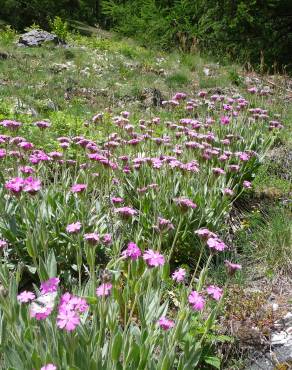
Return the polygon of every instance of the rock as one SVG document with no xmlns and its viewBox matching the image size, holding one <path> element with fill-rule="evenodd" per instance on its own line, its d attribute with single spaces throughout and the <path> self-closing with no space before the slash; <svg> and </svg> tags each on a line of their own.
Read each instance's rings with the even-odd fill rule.
<svg viewBox="0 0 292 370">
<path fill-rule="evenodd" d="M 272 346 L 283 346 L 288 345 L 291 340 L 291 346 L 292 344 L 292 338 L 286 331 L 282 331 L 278 333 L 273 333 L 271 336 L 271 342 Z"/>
<path fill-rule="evenodd" d="M 288 312 L 283 318 L 283 320 L 286 326 L 292 325 L 292 312 Z"/>
<path fill-rule="evenodd" d="M 55 44 L 60 44 L 64 45 L 66 43 L 62 40 L 56 35 L 40 29 L 34 29 L 20 36 L 18 43 L 18 46 L 41 46 L 43 43 L 48 42 L 52 42 Z"/>
<path fill-rule="evenodd" d="M 141 99 L 145 107 L 158 107 L 162 105 L 163 98 L 160 90 L 159 90 L 155 88 L 145 88 L 141 94 Z"/>
<path fill-rule="evenodd" d="M 4 60 L 8 59 L 9 56 L 8 53 L 0 51 L 0 60 Z"/>
</svg>

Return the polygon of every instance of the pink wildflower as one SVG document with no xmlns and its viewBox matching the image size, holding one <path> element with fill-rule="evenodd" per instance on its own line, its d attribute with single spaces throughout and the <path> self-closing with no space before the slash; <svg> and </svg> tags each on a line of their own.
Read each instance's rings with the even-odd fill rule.
<svg viewBox="0 0 292 370">
<path fill-rule="evenodd" d="M 102 240 L 103 244 L 107 245 L 111 244 L 112 240 L 112 238 L 110 234 L 104 234 Z"/>
<path fill-rule="evenodd" d="M 3 247 L 4 248 L 8 246 L 8 244 L 5 240 L 1 239 L 0 240 L 0 251 Z"/>
<path fill-rule="evenodd" d="M 159 253 L 159 252 L 149 249 L 145 251 L 143 255 L 143 258 L 149 267 L 152 267 L 163 266 L 165 262 L 165 260 L 164 256 Z"/>
<path fill-rule="evenodd" d="M 204 308 L 205 304 L 205 300 L 197 291 L 193 291 L 189 294 L 188 299 L 188 301 L 190 304 L 193 310 L 200 311 L 202 311 Z"/>
<path fill-rule="evenodd" d="M 52 293 L 57 291 L 60 280 L 59 278 L 55 277 L 48 279 L 47 281 L 41 282 L 40 290 L 41 288 L 41 294 Z"/>
<path fill-rule="evenodd" d="M 5 188 L 9 190 L 14 194 L 18 194 L 22 191 L 24 184 L 24 180 L 22 178 L 16 177 L 17 178 L 12 178 L 12 179 L 5 183 Z"/>
<path fill-rule="evenodd" d="M 50 363 L 48 364 L 47 364 L 43 366 L 42 366 L 40 370 L 57 370 L 57 368 L 54 364 Z"/>
<path fill-rule="evenodd" d="M 141 251 L 137 245 L 133 242 L 129 242 L 126 250 L 122 252 L 122 256 L 126 258 L 130 258 L 132 260 L 137 260 L 141 255 Z"/>
<path fill-rule="evenodd" d="M 59 311 L 57 318 L 57 326 L 62 329 L 64 329 L 68 331 L 73 331 L 78 326 L 80 322 L 80 318 L 78 314 L 73 310 L 71 310 L 64 308 L 60 308 Z"/>
<path fill-rule="evenodd" d="M 46 121 L 37 121 L 39 122 L 35 122 L 35 126 L 36 126 L 42 129 L 49 128 L 51 124 L 50 122 Z"/>
<path fill-rule="evenodd" d="M 35 299 L 35 294 L 32 292 L 28 291 L 24 291 L 18 295 L 17 298 L 18 302 L 23 303 L 27 303 Z"/>
<path fill-rule="evenodd" d="M 230 118 L 227 116 L 222 116 L 220 119 L 220 123 L 223 125 L 229 125 L 230 123 Z"/>
<path fill-rule="evenodd" d="M 251 189 L 252 185 L 251 187 L 251 182 L 247 181 L 243 181 L 243 187 L 249 189 Z"/>
<path fill-rule="evenodd" d="M 214 300 L 219 301 L 223 294 L 223 290 L 217 286 L 211 285 L 209 286 L 208 286 L 206 290 L 207 292 Z"/>
<path fill-rule="evenodd" d="M 33 177 L 27 177 L 23 182 L 23 191 L 28 193 L 32 195 L 36 194 L 41 188 L 41 181 L 37 179 L 31 178 Z"/>
<path fill-rule="evenodd" d="M 209 229 L 205 228 L 201 228 L 197 230 L 196 229 L 195 234 L 196 234 L 201 238 L 207 240 L 207 239 L 212 237 L 216 237 L 216 234 L 210 231 Z"/>
<path fill-rule="evenodd" d="M 115 209 L 115 213 L 119 214 L 120 215 L 125 218 L 129 218 L 136 215 L 137 213 L 137 211 L 132 208 L 128 207 L 120 207 L 122 208 L 117 208 Z"/>
<path fill-rule="evenodd" d="M 238 270 L 241 270 L 242 268 L 243 267 L 239 264 L 231 263 L 230 261 L 226 260 L 224 262 L 226 267 L 229 274 L 232 275 Z"/>
<path fill-rule="evenodd" d="M 69 224 L 66 228 L 66 230 L 67 232 L 72 234 L 77 233 L 79 232 L 82 226 L 80 222 L 78 221 L 75 223 Z"/>
<path fill-rule="evenodd" d="M 85 189 L 86 191 L 87 185 L 85 184 L 74 184 L 71 188 L 71 192 L 75 193 L 79 193 L 84 191 Z"/>
<path fill-rule="evenodd" d="M 190 199 L 183 197 L 179 198 L 176 198 L 174 199 L 175 203 L 179 206 L 184 210 L 187 210 L 189 208 L 193 209 L 197 208 L 197 205 L 190 200 Z"/>
<path fill-rule="evenodd" d="M 84 238 L 88 243 L 92 245 L 96 245 L 99 241 L 99 235 L 96 233 L 87 233 L 89 234 L 84 234 Z"/>
<path fill-rule="evenodd" d="M 166 318 L 167 317 L 162 316 L 158 321 L 159 326 L 164 330 L 166 331 L 174 327 L 175 326 L 175 322 L 171 320 Z"/>
<path fill-rule="evenodd" d="M 182 268 L 180 268 L 176 270 L 172 275 L 172 279 L 177 282 L 181 282 L 184 281 L 186 274 L 186 270 Z"/>
<path fill-rule="evenodd" d="M 222 251 L 227 248 L 227 247 L 224 242 L 220 239 L 216 237 L 217 238 L 215 238 L 212 237 L 207 240 L 207 244 L 210 249 L 214 249 L 218 251 Z"/>
<path fill-rule="evenodd" d="M 112 284 L 110 283 L 104 283 L 100 285 L 96 290 L 96 294 L 98 297 L 103 296 L 109 296 L 111 292 L 112 286 Z"/>
<path fill-rule="evenodd" d="M 125 202 L 124 201 L 124 199 L 120 197 L 112 197 L 111 200 L 113 204 L 117 204 Z"/>
</svg>

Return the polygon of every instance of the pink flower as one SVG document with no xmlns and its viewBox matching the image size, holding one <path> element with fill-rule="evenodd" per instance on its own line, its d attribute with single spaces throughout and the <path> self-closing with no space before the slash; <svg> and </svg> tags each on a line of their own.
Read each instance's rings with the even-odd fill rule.
<svg viewBox="0 0 292 370">
<path fill-rule="evenodd" d="M 50 363 L 48 364 L 47 364 L 40 368 L 42 369 L 39 370 L 57 370 L 57 368 L 54 364 Z"/>
<path fill-rule="evenodd" d="M 8 244 L 5 240 L 1 239 L 0 240 L 0 249 L 4 248 L 8 246 Z"/>
<path fill-rule="evenodd" d="M 59 311 L 57 318 L 57 326 L 62 329 L 64 329 L 67 331 L 73 331 L 78 326 L 80 322 L 80 318 L 78 314 L 73 310 L 66 309 L 62 307 Z"/>
<path fill-rule="evenodd" d="M 225 173 L 226 172 L 222 169 L 218 167 L 214 168 L 212 168 L 212 172 L 216 175 L 224 175 Z"/>
<path fill-rule="evenodd" d="M 17 298 L 18 302 L 23 303 L 27 303 L 35 299 L 35 294 L 32 292 L 28 291 L 24 291 L 18 295 Z"/>
<path fill-rule="evenodd" d="M 18 194 L 22 191 L 24 184 L 24 180 L 22 178 L 16 177 L 17 178 L 12 178 L 12 179 L 5 183 L 5 188 L 9 190 L 14 194 Z"/>
<path fill-rule="evenodd" d="M 6 128 L 13 129 L 11 130 L 15 129 L 17 129 L 23 124 L 21 123 L 16 121 L 10 120 L 4 120 L 0 122 L 0 126 L 1 125 Z"/>
<path fill-rule="evenodd" d="M 60 280 L 59 278 L 55 277 L 48 279 L 47 281 L 41 282 L 40 290 L 41 288 L 41 294 L 52 293 L 57 291 Z"/>
<path fill-rule="evenodd" d="M 110 283 L 104 283 L 100 285 L 96 290 L 96 294 L 98 297 L 103 296 L 109 296 L 111 292 L 112 286 L 112 284 Z"/>
<path fill-rule="evenodd" d="M 208 294 L 214 299 L 217 301 L 219 301 L 223 294 L 223 290 L 217 286 L 211 285 L 206 289 Z"/>
<path fill-rule="evenodd" d="M 24 180 L 24 184 L 23 191 L 28 193 L 32 195 L 36 194 L 41 188 L 41 181 L 37 179 L 31 178 L 33 177 L 29 177 Z"/>
<path fill-rule="evenodd" d="M 34 169 L 32 167 L 28 166 L 22 166 L 19 168 L 20 172 L 22 172 L 24 174 L 30 174 L 34 173 Z"/>
<path fill-rule="evenodd" d="M 197 208 L 197 205 L 190 200 L 190 199 L 183 197 L 179 198 L 176 198 L 174 199 L 175 203 L 179 206 L 184 210 L 187 210 L 189 208 L 193 209 Z"/>
<path fill-rule="evenodd" d="M 112 242 L 112 238 L 110 234 L 105 234 L 102 239 L 103 244 L 108 245 Z"/>
<path fill-rule="evenodd" d="M 230 123 L 230 118 L 227 116 L 222 116 L 220 119 L 220 123 L 223 125 L 229 125 Z"/>
<path fill-rule="evenodd" d="M 207 244 L 210 249 L 214 249 L 218 251 L 222 251 L 227 248 L 227 247 L 224 242 L 220 239 L 216 237 L 217 238 L 215 238 L 212 237 L 207 240 Z"/>
<path fill-rule="evenodd" d="M 129 242 L 126 250 L 122 252 L 122 256 L 126 258 L 130 258 L 132 260 L 137 260 L 141 255 L 141 251 L 137 245 L 133 242 Z"/>
<path fill-rule="evenodd" d="M 196 229 L 195 234 L 196 234 L 201 238 L 207 240 L 209 238 L 213 237 L 217 237 L 217 235 L 209 230 L 210 229 L 204 228 L 202 228 L 197 230 Z"/>
<path fill-rule="evenodd" d="M 184 281 L 186 274 L 186 270 L 182 268 L 180 268 L 176 270 L 172 275 L 172 279 L 177 282 L 181 282 Z"/>
<path fill-rule="evenodd" d="M 143 258 L 149 267 L 152 267 L 163 266 L 165 262 L 165 260 L 164 256 L 159 253 L 159 252 L 149 249 L 143 253 Z"/>
<path fill-rule="evenodd" d="M 46 121 L 37 121 L 39 122 L 35 122 L 35 125 L 40 128 L 43 129 L 50 127 L 51 123 L 50 125 L 50 122 Z"/>
<path fill-rule="evenodd" d="M 159 217 L 158 218 L 158 224 L 155 228 L 161 231 L 167 231 L 172 230 L 174 229 L 174 225 L 172 224 L 170 220 Z"/>
<path fill-rule="evenodd" d="M 79 193 L 84 191 L 85 189 L 86 191 L 87 185 L 85 184 L 74 184 L 71 188 L 71 192 L 75 193 Z"/>
<path fill-rule="evenodd" d="M 96 233 L 90 233 L 88 234 L 84 234 L 84 238 L 89 244 L 94 245 L 98 244 L 99 240 L 99 235 Z"/>
<path fill-rule="evenodd" d="M 190 304 L 193 310 L 200 311 L 202 311 L 203 310 L 205 305 L 205 301 L 203 297 L 196 291 L 192 291 L 188 297 L 188 301 Z"/>
<path fill-rule="evenodd" d="M 224 262 L 226 267 L 229 274 L 232 275 L 238 270 L 241 270 L 242 268 L 243 267 L 239 264 L 231 263 L 230 261 L 226 260 Z"/>
<path fill-rule="evenodd" d="M 164 330 L 166 331 L 174 327 L 175 326 L 175 322 L 163 316 L 164 317 L 161 317 L 158 321 L 159 326 Z"/>
<path fill-rule="evenodd" d="M 125 218 L 129 218 L 136 215 L 137 213 L 137 211 L 129 207 L 120 207 L 122 208 L 117 208 L 113 211 L 116 211 L 114 212 L 120 215 Z"/>
<path fill-rule="evenodd" d="M 233 190 L 229 188 L 225 188 L 223 191 L 225 195 L 232 196 L 234 194 Z"/>
<path fill-rule="evenodd" d="M 117 204 L 125 202 L 124 201 L 124 199 L 120 197 L 112 197 L 111 200 L 113 204 Z"/>
<path fill-rule="evenodd" d="M 81 227 L 82 227 L 80 222 L 78 221 L 75 223 L 69 224 L 66 228 L 66 230 L 67 232 L 72 234 L 77 233 L 80 231 Z"/>
<path fill-rule="evenodd" d="M 247 181 L 243 181 L 243 187 L 249 189 L 251 189 L 251 182 Z"/>
</svg>

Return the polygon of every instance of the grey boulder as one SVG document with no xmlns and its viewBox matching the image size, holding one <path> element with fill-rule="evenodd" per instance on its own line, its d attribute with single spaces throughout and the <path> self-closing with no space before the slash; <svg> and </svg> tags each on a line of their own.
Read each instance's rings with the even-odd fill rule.
<svg viewBox="0 0 292 370">
<path fill-rule="evenodd" d="M 34 29 L 21 35 L 19 39 L 18 44 L 20 46 L 39 46 L 47 42 L 51 42 L 57 45 L 61 44 L 65 44 L 65 42 L 58 37 L 58 36 L 53 33 L 50 33 L 46 31 L 38 29 Z"/>
</svg>

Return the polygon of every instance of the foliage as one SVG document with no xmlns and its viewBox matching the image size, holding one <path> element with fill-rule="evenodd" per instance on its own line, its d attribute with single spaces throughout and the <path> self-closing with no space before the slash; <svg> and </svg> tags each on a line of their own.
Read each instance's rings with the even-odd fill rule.
<svg viewBox="0 0 292 370">
<path fill-rule="evenodd" d="M 15 39 L 17 34 L 15 30 L 10 27 L 12 26 L 5 26 L 4 29 L 0 30 L 0 40 L 2 45 L 6 46 L 12 43 Z"/>
<path fill-rule="evenodd" d="M 50 27 L 52 31 L 53 32 L 62 40 L 66 41 L 68 36 L 68 24 L 67 22 L 62 20 L 59 16 L 55 16 L 53 20 L 50 20 Z"/>
<path fill-rule="evenodd" d="M 118 31 L 129 36 L 136 36 L 144 43 L 150 42 L 161 47 L 169 47 L 178 43 L 184 50 L 195 50 L 199 49 L 222 58 L 228 56 L 234 59 L 254 63 L 271 68 L 273 63 L 292 69 L 288 51 L 291 47 L 292 41 L 291 18 L 291 9 L 287 0 L 277 0 L 261 1 L 253 0 L 236 2 L 232 1 L 205 0 L 195 1 L 187 0 L 179 1 L 129 0 L 124 2 L 110 0 L 103 2 L 102 12 L 107 16 Z"/>
</svg>

